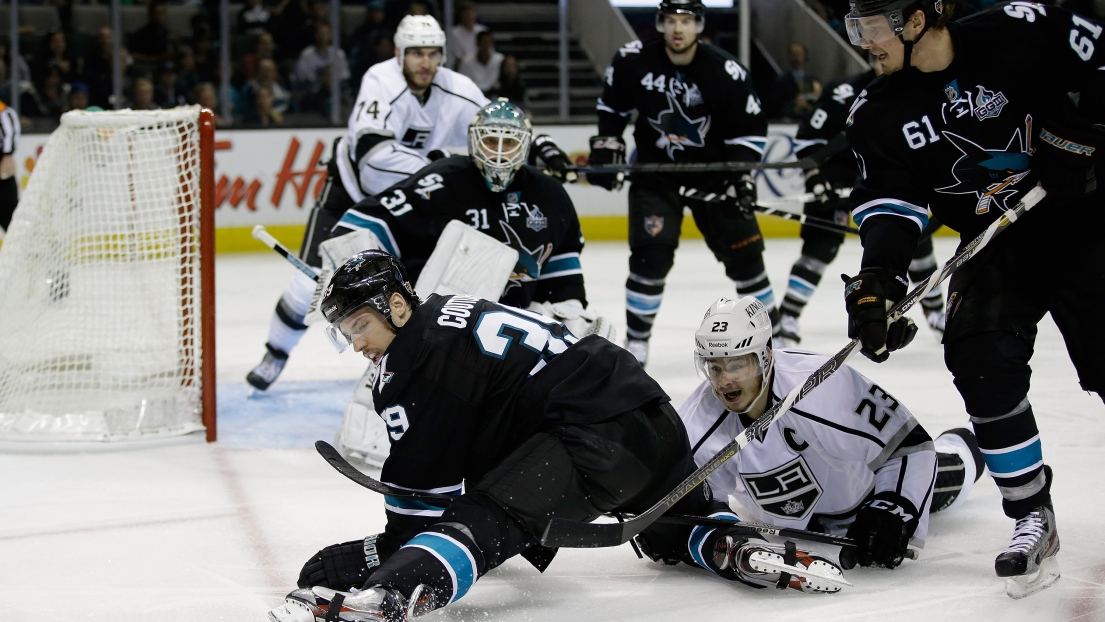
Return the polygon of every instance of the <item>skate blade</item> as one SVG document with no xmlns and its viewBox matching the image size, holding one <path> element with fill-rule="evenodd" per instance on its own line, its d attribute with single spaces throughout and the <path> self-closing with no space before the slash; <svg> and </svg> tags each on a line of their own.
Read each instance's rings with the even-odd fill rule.
<svg viewBox="0 0 1105 622">
<path fill-rule="evenodd" d="M 1060 570 L 1056 558 L 1052 556 L 1042 561 L 1036 572 L 1028 575 L 1006 579 L 1006 594 L 1013 599 L 1021 599 L 1047 588 L 1054 584 L 1060 577 Z"/>
<path fill-rule="evenodd" d="M 269 622 L 316 622 L 316 617 L 311 607 L 304 603 L 297 600 L 290 599 L 286 599 L 285 603 L 269 612 L 268 616 Z"/>
<path fill-rule="evenodd" d="M 785 572 L 800 578 L 802 583 L 814 591 L 834 593 L 845 587 L 852 587 L 851 583 L 845 579 L 840 571 L 830 564 L 820 561 L 815 561 L 808 567 L 793 566 L 785 564 L 781 556 L 758 551 L 750 556 L 748 562 L 750 567 L 759 572 Z"/>
</svg>

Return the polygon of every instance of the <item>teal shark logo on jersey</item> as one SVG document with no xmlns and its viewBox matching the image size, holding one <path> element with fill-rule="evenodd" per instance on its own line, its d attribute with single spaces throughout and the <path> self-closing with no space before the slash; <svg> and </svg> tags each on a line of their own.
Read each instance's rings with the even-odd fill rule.
<svg viewBox="0 0 1105 622">
<path fill-rule="evenodd" d="M 659 132 L 660 136 L 655 143 L 658 148 L 665 150 L 669 158 L 674 158 L 674 152 L 684 150 L 688 147 L 704 148 L 706 138 L 710 125 L 710 120 L 709 116 L 693 119 L 688 117 L 673 94 L 669 91 L 666 96 L 670 107 L 658 113 L 656 119 L 647 119 L 651 127 Z"/>
<path fill-rule="evenodd" d="M 1004 212 L 1009 209 L 1007 199 L 1017 191 L 1012 187 L 1030 173 L 1031 158 L 1022 137 L 1021 130 L 1017 129 L 1004 149 L 987 149 L 961 136 L 945 131 L 941 134 L 963 154 L 953 165 L 951 173 L 957 183 L 935 190 L 947 194 L 974 194 L 977 200 L 976 214 L 986 214 L 993 204 Z"/>
<path fill-rule="evenodd" d="M 518 233 L 507 223 L 501 221 L 500 224 L 508 241 L 507 245 L 517 250 L 519 254 L 519 259 L 511 275 L 506 291 L 523 283 L 537 280 L 540 276 L 541 268 L 549 257 L 553 249 L 552 243 L 541 245 L 532 250 L 528 249 L 524 246 Z"/>
</svg>

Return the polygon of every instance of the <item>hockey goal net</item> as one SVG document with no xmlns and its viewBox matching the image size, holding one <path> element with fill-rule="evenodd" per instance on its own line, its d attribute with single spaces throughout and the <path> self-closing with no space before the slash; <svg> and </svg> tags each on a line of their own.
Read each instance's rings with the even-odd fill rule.
<svg viewBox="0 0 1105 622">
<path fill-rule="evenodd" d="M 204 430 L 209 441 L 215 438 L 214 378 L 213 205 L 213 124 L 210 112 L 193 105 L 164 111 L 67 112 L 41 153 L 0 250 L 0 441 L 117 441 L 181 435 Z"/>
</svg>

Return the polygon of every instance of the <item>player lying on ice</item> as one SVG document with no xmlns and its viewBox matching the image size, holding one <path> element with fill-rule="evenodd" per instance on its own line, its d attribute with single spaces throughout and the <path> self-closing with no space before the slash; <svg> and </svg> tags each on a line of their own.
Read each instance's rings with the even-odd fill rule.
<svg viewBox="0 0 1105 622">
<path fill-rule="evenodd" d="M 384 483 L 409 490 L 457 494 L 445 508 L 387 496 L 385 532 L 321 549 L 305 563 L 294 591 L 268 617 L 275 622 L 350 620 L 404 621 L 458 600 L 483 575 L 519 553 L 543 571 L 556 552 L 538 545 L 539 537 L 552 517 L 584 522 L 614 512 L 634 513 L 649 508 L 695 469 L 685 429 L 663 390 L 624 349 L 597 335 L 577 339 L 560 323 L 542 315 L 467 296 L 432 295 L 420 302 L 400 262 L 384 251 L 370 250 L 355 255 L 336 272 L 321 303 L 329 336 L 340 350 L 350 346 L 380 367 L 373 389 L 374 406 L 388 425 L 393 447 L 380 472 Z M 763 588 L 780 582 L 803 591 L 832 592 L 841 588 L 823 577 L 842 578 L 839 568 L 828 560 L 798 550 L 786 573 L 752 568 L 783 564 L 785 547 L 723 528 L 655 525 L 638 536 L 638 543 L 652 555 L 698 565 L 724 578 Z M 682 514 L 737 518 L 703 486 L 687 494 L 672 510 Z"/>
<path fill-rule="evenodd" d="M 731 495 L 757 520 L 783 527 L 825 532 L 854 538 L 859 546 L 842 548 L 839 561 L 846 570 L 858 565 L 895 568 L 904 560 L 909 543 L 923 548 L 930 512 L 947 509 L 961 502 L 982 472 L 983 459 L 972 432 L 962 427 L 942 433 L 934 442 L 905 406 L 856 370 L 844 365 L 776 421 L 762 442 L 752 442 L 707 479 L 716 501 L 723 502 Z M 763 304 L 753 296 L 735 300 L 722 298 L 711 305 L 695 335 L 694 361 L 703 381 L 679 409 L 699 465 L 704 463 L 824 364 L 829 357 L 802 350 L 772 349 L 770 318 Z"/>
</svg>

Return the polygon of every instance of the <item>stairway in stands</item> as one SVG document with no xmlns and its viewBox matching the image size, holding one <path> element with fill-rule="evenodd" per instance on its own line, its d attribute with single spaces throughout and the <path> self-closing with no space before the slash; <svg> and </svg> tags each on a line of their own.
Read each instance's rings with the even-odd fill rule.
<svg viewBox="0 0 1105 622">
<path fill-rule="evenodd" d="M 493 30 L 497 51 L 518 58 L 521 77 L 527 85 L 527 107 L 534 125 L 560 122 L 559 111 L 559 33 L 557 0 L 532 0 L 526 3 L 485 1 L 477 3 L 478 20 Z M 596 123 L 595 102 L 602 92 L 601 81 L 591 61 L 580 46 L 576 36 L 570 36 L 569 59 L 570 123 Z"/>
</svg>

